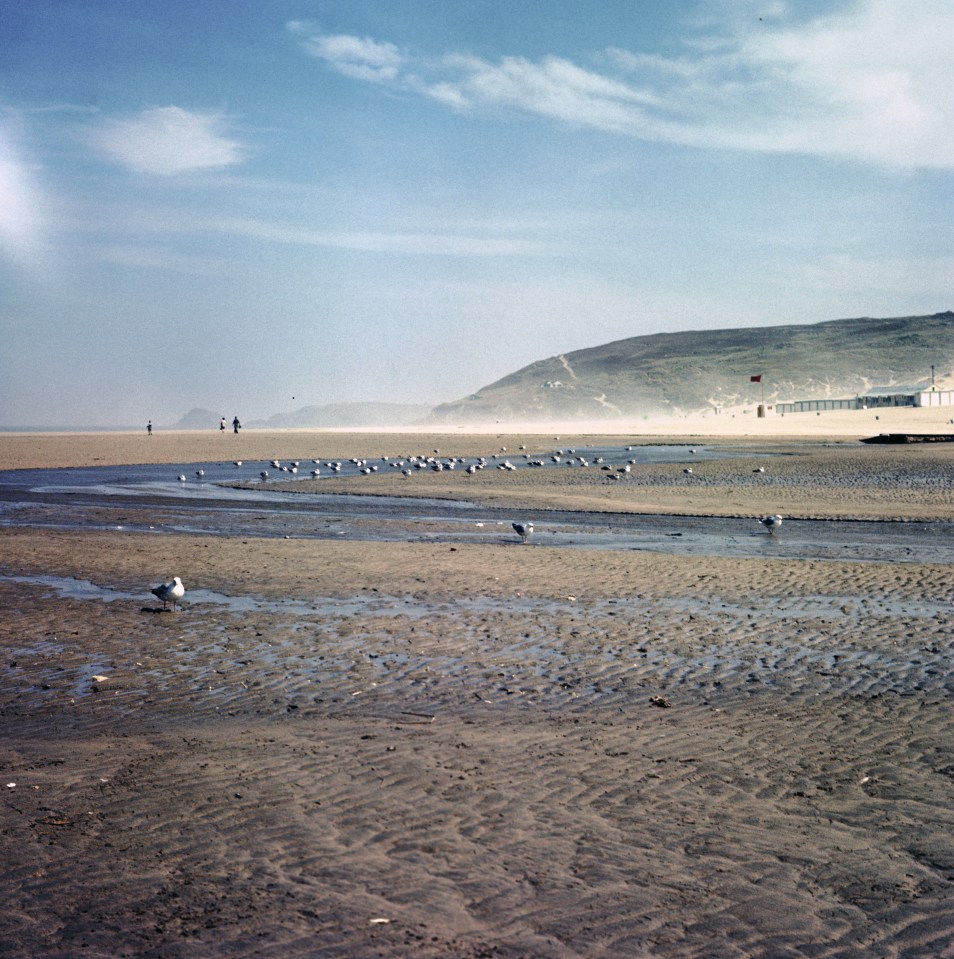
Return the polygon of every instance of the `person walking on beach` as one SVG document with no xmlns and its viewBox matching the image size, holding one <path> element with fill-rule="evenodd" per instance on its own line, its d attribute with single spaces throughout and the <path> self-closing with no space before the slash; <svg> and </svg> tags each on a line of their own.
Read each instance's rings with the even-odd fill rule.
<svg viewBox="0 0 954 959">
<path fill-rule="evenodd" d="M 226 420 L 224 416 L 220 418 L 220 424 L 219 428 L 221 432 L 226 430 Z"/>
<path fill-rule="evenodd" d="M 236 414 L 232 422 L 233 429 L 235 434 L 238 434 L 241 427 L 240 422 Z"/>
<path fill-rule="evenodd" d="M 152 434 L 152 423 L 150 419 L 147 424 L 147 433 L 150 437 Z"/>
</svg>

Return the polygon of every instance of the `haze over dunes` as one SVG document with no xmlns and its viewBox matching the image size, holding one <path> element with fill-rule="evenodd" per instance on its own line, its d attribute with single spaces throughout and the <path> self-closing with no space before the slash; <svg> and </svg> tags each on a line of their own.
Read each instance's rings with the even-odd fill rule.
<svg viewBox="0 0 954 959">
<path fill-rule="evenodd" d="M 839 319 L 815 324 L 686 331 L 633 337 L 539 360 L 465 397 L 435 406 L 367 401 L 304 406 L 263 419 L 242 420 L 245 428 L 264 429 L 439 428 L 446 425 L 600 423 L 643 422 L 650 418 L 691 416 L 742 407 L 804 399 L 847 398 L 886 386 L 930 388 L 954 385 L 954 312 L 947 311 L 925 316 Z M 177 429 L 215 429 L 222 415 L 230 422 L 233 412 L 194 407 L 173 426 Z"/>
<path fill-rule="evenodd" d="M 247 428 L 277 429 L 344 428 L 372 425 L 401 426 L 411 426 L 427 418 L 431 408 L 426 405 L 398 404 L 378 402 L 328 404 L 320 406 L 308 405 L 289 412 L 279 412 L 265 419 L 249 420 L 242 425 Z M 196 407 L 192 409 L 174 426 L 178 429 L 215 429 L 222 415 L 208 409 Z"/>
<path fill-rule="evenodd" d="M 938 384 L 952 377 L 954 366 L 954 312 L 948 311 L 928 316 L 842 319 L 815 324 L 667 333 L 634 337 L 537 361 L 463 399 L 436 407 L 432 416 L 442 422 L 502 420 L 585 420 L 693 413 L 759 402 L 763 387 L 766 403 L 798 399 L 850 397 L 873 388 L 896 385 L 930 387 L 933 363 Z M 763 376 L 760 384 L 750 382 L 753 375 Z"/>
</svg>

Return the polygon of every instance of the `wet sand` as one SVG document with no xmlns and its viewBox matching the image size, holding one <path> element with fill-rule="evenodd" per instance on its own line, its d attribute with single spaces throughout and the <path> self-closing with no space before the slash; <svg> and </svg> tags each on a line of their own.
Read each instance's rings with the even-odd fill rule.
<svg viewBox="0 0 954 959">
<path fill-rule="evenodd" d="M 404 956 L 901 957 L 954 955 L 954 725 L 950 609 L 954 578 L 943 564 L 731 559 L 527 546 L 260 539 L 0 527 L 3 676 L 0 698 L 4 870 L 0 935 L 9 956 Z M 608 485 L 570 469 L 480 474 L 478 495 L 512 505 L 731 513 L 761 495 L 785 513 L 952 519 L 947 449 L 872 450 L 838 437 L 823 449 L 788 437 L 765 475 L 721 464 L 694 485 L 674 466 Z M 395 437 L 341 434 L 320 455 L 385 455 Z M 485 455 L 496 436 L 415 437 L 450 455 Z M 164 612 L 147 590 L 174 571 L 190 589 L 179 612 Z M 263 439 L 264 457 L 304 455 L 314 436 Z M 45 444 L 36 461 L 81 459 L 73 438 L 66 450 Z M 166 462 L 204 460 L 188 436 Z M 101 458 L 110 443 L 97 437 L 84 455 Z M 93 583 L 93 598 L 80 598 L 74 579 Z M 0 436 L 0 465 L 15 458 Z"/>
<path fill-rule="evenodd" d="M 600 512 L 748 517 L 777 513 L 800 519 L 947 520 L 954 515 L 954 443 L 867 446 L 856 441 L 825 443 L 793 439 L 747 444 L 733 438 L 705 439 L 708 448 L 729 448 L 733 458 L 704 461 L 696 458 L 687 444 L 679 463 L 641 463 L 640 446 L 618 446 L 618 454 L 601 465 L 525 468 L 525 460 L 511 456 L 522 467 L 508 472 L 491 467 L 468 477 L 462 470 L 415 473 L 407 478 L 392 469 L 370 479 L 361 476 L 269 481 L 238 485 L 253 489 L 268 488 L 289 492 L 364 493 L 474 501 L 493 508 L 526 511 L 551 509 Z"/>
</svg>

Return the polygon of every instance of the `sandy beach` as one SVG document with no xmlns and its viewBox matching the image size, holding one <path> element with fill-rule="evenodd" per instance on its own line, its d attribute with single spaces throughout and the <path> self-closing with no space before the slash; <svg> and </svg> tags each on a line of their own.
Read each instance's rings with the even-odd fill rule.
<svg viewBox="0 0 954 959">
<path fill-rule="evenodd" d="M 843 411 L 757 416 L 753 407 L 743 407 L 721 413 L 587 422 L 449 425 L 445 428 L 371 428 L 360 430 L 243 430 L 237 435 L 228 430 L 179 431 L 157 428 L 152 435 L 141 432 L 0 433 L 0 469 L 39 468 L 137 463 L 198 462 L 227 459 L 262 460 L 354 455 L 377 456 L 400 453 L 401 441 L 415 449 L 433 449 L 443 442 L 449 455 L 474 456 L 486 454 L 488 447 L 507 446 L 511 451 L 526 443 L 531 450 L 547 450 L 555 443 L 590 445 L 651 440 L 685 442 L 707 438 L 721 438 L 756 446 L 778 440 L 851 441 L 884 433 L 949 433 L 954 431 L 954 407 Z"/>
<path fill-rule="evenodd" d="M 551 547 L 542 539 L 463 544 L 209 535 L 49 527 L 29 519 L 0 525 L 3 676 L 0 699 L 3 879 L 0 938 L 9 957 L 402 956 L 441 957 L 954 957 L 954 722 L 950 612 L 954 575 L 929 552 L 890 562 L 786 559 L 783 525 L 774 554 L 756 559 Z M 857 439 L 880 432 L 946 432 L 946 411 L 892 410 L 878 414 L 663 421 L 628 430 L 553 428 L 434 432 L 0 435 L 0 468 L 392 455 L 418 449 L 465 457 L 563 446 L 660 442 L 723 444 L 739 455 L 685 472 L 673 463 L 642 467 L 612 483 L 599 470 L 489 470 L 479 475 L 321 479 L 324 491 L 471 499 L 514 515 L 535 509 L 752 518 L 776 510 L 789 518 L 917 524 L 954 521 L 954 443 L 867 447 Z M 165 611 L 148 590 L 174 572 L 189 589 L 179 611 Z M 136 516 L 167 514 L 169 505 L 145 502 Z M 104 506 L 119 527 L 130 506 Z"/>
</svg>

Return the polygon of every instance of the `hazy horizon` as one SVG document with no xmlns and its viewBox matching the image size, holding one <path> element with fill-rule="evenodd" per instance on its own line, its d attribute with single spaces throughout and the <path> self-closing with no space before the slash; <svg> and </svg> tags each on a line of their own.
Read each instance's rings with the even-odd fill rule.
<svg viewBox="0 0 954 959">
<path fill-rule="evenodd" d="M 100 0 L 95 4 L 0 0 L 0 329 L 0 428 L 93 428 L 177 421 L 195 405 L 253 421 L 306 406 L 371 401 L 432 406 L 459 399 L 536 360 L 638 335 L 935 313 L 951 303 L 954 121 L 947 39 L 954 35 L 954 9 L 940 0 L 673 0 L 610 0 L 594 8 L 570 2 L 437 4 L 430 0 L 210 0 L 206 3 Z"/>
</svg>

